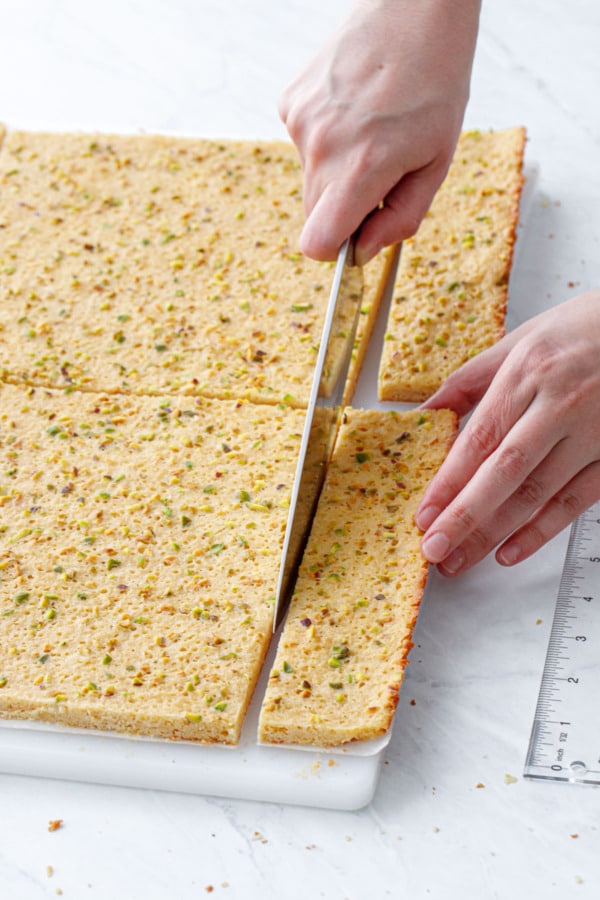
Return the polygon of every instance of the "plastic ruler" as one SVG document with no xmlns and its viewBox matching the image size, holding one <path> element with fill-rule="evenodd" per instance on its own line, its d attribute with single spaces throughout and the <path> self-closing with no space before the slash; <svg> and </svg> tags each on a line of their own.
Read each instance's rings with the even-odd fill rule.
<svg viewBox="0 0 600 900">
<path fill-rule="evenodd" d="M 600 500 L 572 524 L 558 596 L 524 772 L 525 778 L 584 784 L 600 784 Z"/>
</svg>

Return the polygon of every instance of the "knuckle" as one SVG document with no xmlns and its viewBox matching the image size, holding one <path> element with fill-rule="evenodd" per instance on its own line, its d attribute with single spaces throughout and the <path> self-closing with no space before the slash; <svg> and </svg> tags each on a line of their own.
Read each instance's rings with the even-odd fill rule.
<svg viewBox="0 0 600 900">
<path fill-rule="evenodd" d="M 572 416 L 574 411 L 586 410 L 589 406 L 590 390 L 585 374 L 581 371 L 575 374 L 569 373 L 557 386 L 553 398 L 556 408 L 556 416 L 563 417 Z M 595 429 L 598 435 L 598 423 L 593 418 L 585 422 L 585 429 Z"/>
<path fill-rule="evenodd" d="M 469 557 L 478 559 L 485 555 L 491 548 L 493 544 L 487 531 L 480 528 L 475 528 L 470 532 L 468 541 L 469 549 Z"/>
<path fill-rule="evenodd" d="M 565 488 L 556 495 L 553 499 L 553 504 L 564 513 L 568 517 L 569 521 L 573 520 L 585 510 L 586 504 L 580 495 L 570 489 Z"/>
<path fill-rule="evenodd" d="M 542 388 L 557 405 L 557 416 L 563 415 L 586 398 L 586 382 L 581 361 L 575 361 L 566 348 L 548 335 L 530 336 L 523 349 L 522 369 L 523 379 L 530 382 L 538 392 Z"/>
<path fill-rule="evenodd" d="M 522 480 L 527 472 L 528 464 L 527 456 L 523 449 L 517 445 L 510 445 L 501 449 L 495 462 L 495 468 L 500 477 L 507 481 L 518 481 Z M 531 490 L 536 489 L 531 484 Z"/>
<path fill-rule="evenodd" d="M 302 143 L 305 133 L 305 120 L 301 113 L 294 107 L 285 107 L 280 114 L 283 121 L 292 140 L 297 144 Z"/>
<path fill-rule="evenodd" d="M 536 507 L 540 506 L 544 499 L 545 495 L 545 485 L 540 481 L 532 476 L 524 480 L 517 490 L 516 495 L 517 499 L 524 505 L 530 507 Z"/>
<path fill-rule="evenodd" d="M 544 531 L 535 521 L 528 524 L 522 531 L 520 538 L 521 544 L 528 556 L 535 552 L 539 549 L 548 541 L 550 536 L 544 532 Z"/>
<path fill-rule="evenodd" d="M 294 129 L 298 137 L 305 136 L 305 155 L 310 164 L 316 167 L 333 154 L 336 149 L 335 137 L 333 133 L 332 123 L 325 117 L 321 116 L 318 121 L 313 121 L 308 130 L 303 116 L 297 116 L 294 111 L 288 118 L 288 130 Z"/>
<path fill-rule="evenodd" d="M 551 374 L 556 367 L 556 359 L 559 349 L 554 341 L 545 335 L 537 335 L 528 339 L 524 348 L 525 354 L 523 364 L 526 373 L 534 376 L 536 380 L 543 379 L 547 375 Z"/>
<path fill-rule="evenodd" d="M 474 520 L 473 516 L 465 506 L 457 505 L 449 510 L 451 516 L 454 524 L 461 530 L 463 530 L 471 534 L 474 524 Z"/>
<path fill-rule="evenodd" d="M 496 430 L 493 423 L 481 422 L 475 422 L 469 428 L 466 437 L 471 448 L 478 455 L 482 454 L 486 457 L 494 450 L 497 445 L 498 438 Z"/>
<path fill-rule="evenodd" d="M 532 380 L 536 384 L 547 384 L 552 385 L 554 390 L 559 393 L 564 389 L 564 372 L 565 348 L 560 341 L 548 334 L 537 334 L 533 332 L 525 337 L 521 350 L 522 356 L 521 363 L 524 378 Z"/>
</svg>

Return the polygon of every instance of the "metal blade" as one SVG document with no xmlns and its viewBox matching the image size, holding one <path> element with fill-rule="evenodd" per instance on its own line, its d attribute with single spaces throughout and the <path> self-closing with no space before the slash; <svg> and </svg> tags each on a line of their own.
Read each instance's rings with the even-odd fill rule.
<svg viewBox="0 0 600 900">
<path fill-rule="evenodd" d="M 339 253 L 320 344 L 292 494 L 285 536 L 275 604 L 273 630 L 277 629 L 283 618 L 292 595 L 298 568 L 303 554 L 335 441 L 343 409 L 342 404 L 361 306 L 363 289 L 362 269 L 354 265 L 354 238 L 350 238 L 342 246 Z"/>
</svg>

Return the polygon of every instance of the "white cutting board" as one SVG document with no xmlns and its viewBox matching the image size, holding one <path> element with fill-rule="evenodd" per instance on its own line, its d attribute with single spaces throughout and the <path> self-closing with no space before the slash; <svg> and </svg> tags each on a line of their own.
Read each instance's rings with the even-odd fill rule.
<svg viewBox="0 0 600 900">
<path fill-rule="evenodd" d="M 203 746 L 190 743 L 131 738 L 24 722 L 0 722 L 0 772 L 133 787 L 347 810 L 358 809 L 368 804 L 374 795 L 390 733 L 380 740 L 339 749 L 318 751 L 305 749 L 261 746 L 257 744 L 257 727 L 260 704 L 275 654 L 278 639 L 274 639 L 244 725 L 239 745 L 234 748 Z M 378 402 L 376 382 L 393 283 L 392 271 L 352 404 L 358 408 L 408 409 L 413 405 Z M 526 178 L 520 213 L 521 229 L 530 206 L 537 170 L 530 166 L 525 169 Z"/>
<path fill-rule="evenodd" d="M 255 800 L 341 810 L 355 810 L 367 805 L 374 795 L 382 762 L 382 751 L 367 757 L 259 747 L 250 739 L 232 750 L 173 743 L 131 740 L 105 735 L 71 733 L 13 727 L 0 727 L 0 770 L 5 773 L 132 787 L 241 799 Z"/>
<path fill-rule="evenodd" d="M 319 751 L 261 746 L 257 744 L 257 727 L 260 705 L 275 653 L 275 640 L 251 704 L 238 747 L 230 748 L 120 736 L 18 721 L 0 721 L 0 771 L 13 774 L 49 777 L 57 779 L 181 792 L 195 794 L 303 805 L 342 810 L 358 809 L 369 803 L 375 791 L 389 734 L 381 740 L 353 746 L 345 751 L 340 749 Z"/>
</svg>

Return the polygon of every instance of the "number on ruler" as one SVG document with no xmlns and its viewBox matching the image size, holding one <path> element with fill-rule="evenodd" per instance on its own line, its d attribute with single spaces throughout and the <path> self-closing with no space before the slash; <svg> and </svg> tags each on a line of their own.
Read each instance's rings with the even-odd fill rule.
<svg viewBox="0 0 600 900">
<path fill-rule="evenodd" d="M 582 669 L 583 661 L 600 641 L 600 499 L 587 513 L 577 519 L 572 528 L 561 580 L 556 608 L 532 732 L 526 769 L 526 776 L 574 781 L 580 781 L 600 785 L 600 771 L 589 771 L 589 762 L 595 760 L 599 766 L 600 725 L 596 716 L 586 719 L 583 705 L 595 705 L 600 687 L 597 669 Z M 556 722 L 559 705 L 564 719 Z"/>
</svg>

